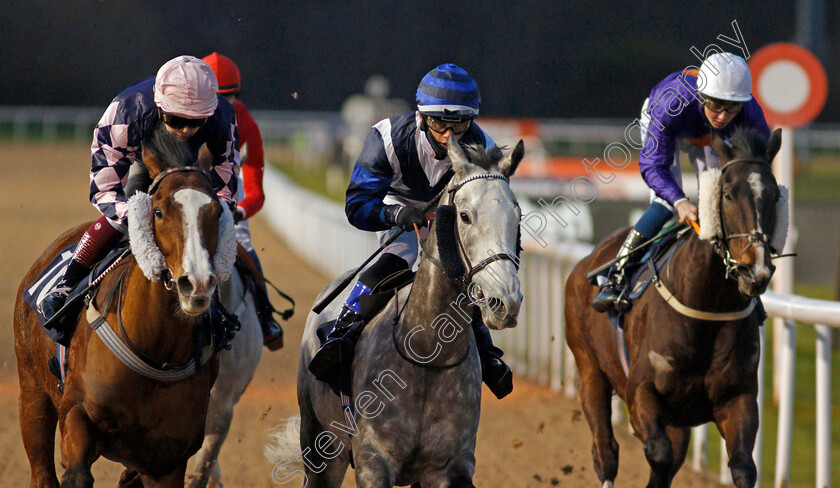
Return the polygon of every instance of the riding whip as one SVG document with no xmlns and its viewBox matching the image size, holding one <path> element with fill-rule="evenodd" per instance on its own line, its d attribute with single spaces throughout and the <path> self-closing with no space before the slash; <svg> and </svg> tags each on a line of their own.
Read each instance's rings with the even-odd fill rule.
<svg viewBox="0 0 840 488">
<path fill-rule="evenodd" d="M 405 230 L 401 228 L 394 233 L 373 252 L 367 259 L 332 290 L 319 302 L 313 306 L 312 311 L 319 315 L 347 286 L 351 284 L 357 274 L 363 269 L 386 247 L 395 241 Z M 446 190 L 444 189 L 435 196 L 422 210 L 424 215 L 434 208 Z"/>
<path fill-rule="evenodd" d="M 586 275 L 587 279 L 590 279 L 604 270 L 610 267 L 618 261 L 632 254 L 637 251 L 642 249 L 664 236 L 686 228 L 688 224 L 680 223 L 682 225 L 674 225 L 669 229 L 644 242 L 627 252 L 627 253 L 612 259 L 594 269 L 590 270 Z"/>
</svg>

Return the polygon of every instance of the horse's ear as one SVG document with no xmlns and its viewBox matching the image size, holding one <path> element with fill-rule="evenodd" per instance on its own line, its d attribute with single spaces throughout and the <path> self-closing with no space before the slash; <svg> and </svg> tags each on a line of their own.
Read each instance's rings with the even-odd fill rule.
<svg viewBox="0 0 840 488">
<path fill-rule="evenodd" d="M 456 176 L 458 180 L 465 178 L 469 172 L 471 163 L 470 163 L 460 145 L 454 135 L 452 135 L 449 140 L 447 146 L 447 153 Z"/>
<path fill-rule="evenodd" d="M 520 138 L 520 140 L 512 151 L 501 159 L 498 164 L 499 171 L 508 178 L 512 176 L 520 163 L 524 156 L 524 143 Z"/>
<path fill-rule="evenodd" d="M 152 151 L 145 147 L 142 149 L 143 162 L 148 170 L 149 176 L 153 181 L 157 175 L 166 169 L 165 165 Z"/>
<path fill-rule="evenodd" d="M 768 162 L 772 163 L 774 158 L 780 149 L 782 141 L 782 128 L 778 128 L 772 132 L 767 144 L 767 150 L 765 156 Z"/>
<path fill-rule="evenodd" d="M 198 166 L 206 172 L 210 172 L 212 165 L 212 161 L 213 157 L 206 145 L 201 146 L 198 153 Z"/>
<path fill-rule="evenodd" d="M 733 159 L 732 150 L 726 142 L 720 135 L 718 132 L 713 130 L 710 144 L 712 148 L 721 160 L 721 166 L 729 161 Z"/>
</svg>

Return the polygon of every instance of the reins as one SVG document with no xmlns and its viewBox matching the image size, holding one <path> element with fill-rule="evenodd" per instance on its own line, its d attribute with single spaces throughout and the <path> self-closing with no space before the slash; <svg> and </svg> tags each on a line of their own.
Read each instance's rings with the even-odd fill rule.
<svg viewBox="0 0 840 488">
<path fill-rule="evenodd" d="M 460 259 L 465 263 L 465 273 L 455 280 L 460 288 L 466 290 L 476 275 L 495 261 L 510 260 L 518 271 L 520 263 L 507 253 L 495 253 L 473 265 L 468 256 L 456 224 L 454 228 L 455 236 L 458 246 Z M 413 285 L 403 310 L 399 310 L 398 290 L 395 294 L 397 313 L 393 321 L 392 339 L 395 347 L 400 356 L 411 364 L 422 368 L 440 370 L 450 369 L 460 365 L 466 360 L 470 352 L 470 343 L 460 358 L 453 363 L 442 365 L 432 365 L 418 361 L 402 350 L 397 339 L 397 331 L 400 318 L 411 297 Z M 484 173 L 467 178 L 445 191 L 450 195 L 449 201 L 458 213 L 454 200 L 455 194 L 469 182 L 484 179 L 501 179 L 509 184 L 509 179 L 500 173 Z M 443 266 L 439 260 L 431 256 L 431 253 L 424 253 L 424 257 L 442 270 Z"/>
<path fill-rule="evenodd" d="M 414 288 L 413 285 L 402 311 L 399 306 L 399 290 L 395 290 L 395 306 L 397 312 L 393 320 L 392 335 L 392 340 L 395 348 L 400 356 L 408 362 L 423 369 L 444 370 L 453 368 L 462 364 L 468 357 L 470 352 L 471 346 L 469 342 L 462 356 L 452 364 L 436 365 L 422 362 L 415 359 L 401 349 L 397 336 L 397 331 L 399 327 L 399 321 L 403 312 L 407 306 Z"/>
</svg>

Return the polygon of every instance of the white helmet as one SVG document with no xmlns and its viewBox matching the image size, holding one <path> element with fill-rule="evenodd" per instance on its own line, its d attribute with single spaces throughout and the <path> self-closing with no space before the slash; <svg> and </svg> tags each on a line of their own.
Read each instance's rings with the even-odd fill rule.
<svg viewBox="0 0 840 488">
<path fill-rule="evenodd" d="M 217 106 L 218 82 L 211 66 L 204 61 L 192 56 L 183 55 L 166 62 L 158 71 L 155 79 L 154 94 L 154 100 L 157 106 L 166 113 L 189 118 L 200 118 L 212 116 Z"/>
<path fill-rule="evenodd" d="M 698 84 L 703 83 L 702 87 L 698 86 L 698 91 L 705 96 L 725 101 L 740 102 L 746 102 L 752 99 L 751 91 L 752 85 L 750 72 L 745 59 L 730 53 L 714 53 L 703 62 L 700 68 L 700 75 L 698 79 Z"/>
</svg>

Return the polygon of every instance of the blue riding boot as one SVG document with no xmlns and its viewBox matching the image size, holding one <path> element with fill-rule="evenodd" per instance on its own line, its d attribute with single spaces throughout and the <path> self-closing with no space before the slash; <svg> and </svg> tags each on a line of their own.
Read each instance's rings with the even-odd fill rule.
<svg viewBox="0 0 840 488">
<path fill-rule="evenodd" d="M 350 357 L 355 346 L 355 341 L 348 334 L 354 324 L 362 320 L 361 315 L 345 304 L 336 320 L 324 327 L 319 328 L 316 333 L 322 343 L 321 347 L 313 357 L 308 366 L 309 371 L 313 373 L 319 380 L 326 380 L 333 377 L 340 368 L 344 357 Z"/>
<path fill-rule="evenodd" d="M 309 363 L 308 368 L 318 379 L 325 380 L 332 378 L 342 365 L 343 358 L 351 359 L 359 333 L 348 335 L 353 326 L 362 320 L 360 305 L 360 296 L 372 294 L 372 289 L 358 280 L 346 300 L 336 320 L 318 329 L 316 333 L 322 344 L 320 348 Z"/>
</svg>

